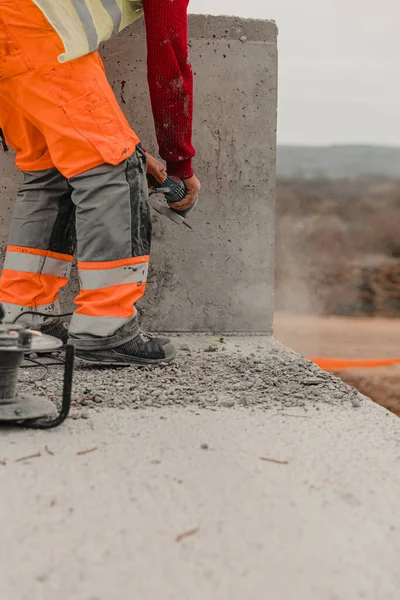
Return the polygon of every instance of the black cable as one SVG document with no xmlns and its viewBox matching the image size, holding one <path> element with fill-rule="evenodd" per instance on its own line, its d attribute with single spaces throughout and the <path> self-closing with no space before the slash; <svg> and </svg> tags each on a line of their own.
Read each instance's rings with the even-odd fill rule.
<svg viewBox="0 0 400 600">
<path fill-rule="evenodd" d="M 50 359 L 55 362 L 49 362 L 45 363 L 38 359 L 33 359 L 25 355 L 23 364 L 18 368 L 22 369 L 41 368 L 46 368 L 53 366 L 61 366 L 65 365 L 65 361 L 54 356 L 50 354 L 42 355 L 42 356 Z M 34 363 L 32 364 L 26 364 L 28 363 Z"/>
<path fill-rule="evenodd" d="M 71 405 L 72 388 L 75 350 L 73 346 L 68 344 L 66 347 L 66 356 L 63 387 L 62 404 L 59 414 L 54 420 L 42 420 L 26 421 L 23 425 L 30 428 L 37 429 L 49 429 L 54 428 L 60 425 L 65 421 L 69 414 Z"/>
<path fill-rule="evenodd" d="M 23 364 L 20 365 L 19 369 L 28 368 L 32 369 L 33 368 L 40 368 L 44 369 L 44 374 L 39 378 L 34 380 L 30 378 L 32 382 L 43 381 L 47 379 L 49 369 L 48 368 L 49 365 L 40 362 L 40 360 L 31 358 L 25 355 L 24 359 Z M 29 381 L 22 379 L 21 381 L 24 383 L 29 383 Z"/>
<path fill-rule="evenodd" d="M 50 318 L 59 318 L 68 317 L 73 315 L 73 312 L 58 314 L 50 313 L 46 313 L 34 311 L 25 311 L 21 313 L 12 321 L 12 324 L 15 324 L 22 316 L 27 315 L 33 315 Z"/>
</svg>

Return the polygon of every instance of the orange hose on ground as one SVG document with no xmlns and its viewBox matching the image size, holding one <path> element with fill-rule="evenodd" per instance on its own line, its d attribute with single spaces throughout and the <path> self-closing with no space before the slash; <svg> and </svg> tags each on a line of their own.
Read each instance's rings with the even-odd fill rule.
<svg viewBox="0 0 400 600">
<path fill-rule="evenodd" d="M 316 364 L 322 369 L 326 371 L 336 371 L 353 368 L 373 368 L 400 365 L 400 358 L 386 359 L 356 359 L 336 358 L 314 357 L 312 358 L 308 359 Z"/>
</svg>

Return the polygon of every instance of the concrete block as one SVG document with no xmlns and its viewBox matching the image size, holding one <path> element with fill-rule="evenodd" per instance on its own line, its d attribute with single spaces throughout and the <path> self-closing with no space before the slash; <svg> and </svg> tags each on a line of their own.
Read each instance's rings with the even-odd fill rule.
<svg viewBox="0 0 400 600">
<path fill-rule="evenodd" d="M 190 43 L 195 75 L 196 97 L 194 132 L 194 142 L 197 149 L 196 171 L 202 182 L 201 200 L 190 218 L 192 232 L 159 216 L 154 215 L 154 236 L 151 271 L 147 293 L 140 306 L 145 327 L 151 330 L 193 332 L 217 331 L 224 333 L 272 333 L 274 286 L 274 240 L 277 82 L 277 31 L 275 23 L 235 18 L 192 15 L 190 19 Z M 141 21 L 109 42 L 102 53 L 109 78 L 125 114 L 149 151 L 157 152 L 146 81 L 146 50 L 143 25 Z M 17 177 L 8 157 L 0 156 L 0 163 L 0 238 L 4 239 Z"/>
<path fill-rule="evenodd" d="M 15 166 L 13 152 L 3 153 L 0 146 L 0 265 L 3 261 L 7 242 L 8 230 L 12 214 L 13 207 L 16 196 L 18 186 L 22 179 L 21 174 Z"/>
</svg>

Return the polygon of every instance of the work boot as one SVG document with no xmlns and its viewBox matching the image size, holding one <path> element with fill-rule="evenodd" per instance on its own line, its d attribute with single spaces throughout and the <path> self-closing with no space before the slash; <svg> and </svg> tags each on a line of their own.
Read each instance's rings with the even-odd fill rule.
<svg viewBox="0 0 400 600">
<path fill-rule="evenodd" d="M 141 331 L 137 336 L 128 342 L 113 348 L 108 349 L 88 351 L 76 348 L 76 357 L 88 363 L 106 366 L 124 366 L 135 365 L 140 366 L 164 364 L 172 361 L 176 355 L 176 350 L 169 338 L 163 337 L 155 337 Z"/>
<path fill-rule="evenodd" d="M 45 323 L 36 328 L 43 334 L 51 336 L 56 338 L 62 341 L 65 346 L 68 341 L 68 328 L 66 324 L 60 319 L 56 319 L 48 323 Z"/>
</svg>

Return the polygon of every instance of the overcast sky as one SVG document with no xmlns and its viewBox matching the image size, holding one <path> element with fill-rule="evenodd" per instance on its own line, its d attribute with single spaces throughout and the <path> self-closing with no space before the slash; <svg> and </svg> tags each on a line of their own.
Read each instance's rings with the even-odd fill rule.
<svg viewBox="0 0 400 600">
<path fill-rule="evenodd" d="M 400 1 L 391 0 L 191 0 L 191 12 L 215 14 L 232 14 L 245 17 L 274 19 L 279 27 L 280 74 L 279 93 L 279 143 L 312 144 L 351 143 L 366 143 L 400 145 Z"/>
</svg>

